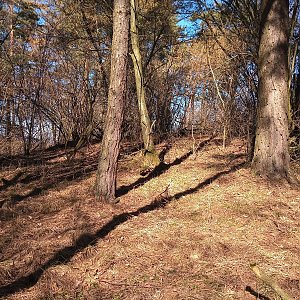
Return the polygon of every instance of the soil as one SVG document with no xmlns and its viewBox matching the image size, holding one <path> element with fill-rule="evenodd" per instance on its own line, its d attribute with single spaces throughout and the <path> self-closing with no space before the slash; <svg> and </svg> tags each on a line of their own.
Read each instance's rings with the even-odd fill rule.
<svg viewBox="0 0 300 300">
<path fill-rule="evenodd" d="M 141 151 L 132 151 L 124 143 L 118 171 L 118 204 L 111 205 L 95 201 L 93 190 L 99 145 L 91 145 L 83 150 L 70 161 L 63 150 L 46 151 L 27 158 L 18 157 L 10 160 L 1 160 L 0 212 L 0 298 L 12 300 L 27 299 L 92 299 L 154 299 L 253 300 L 257 299 L 274 300 L 279 298 L 270 287 L 259 280 L 251 270 L 250 264 L 254 263 L 269 276 L 294 299 L 300 299 L 300 189 L 283 182 L 271 182 L 252 173 L 246 161 L 245 143 L 241 140 L 235 140 L 223 150 L 221 140 L 198 137 L 195 142 L 189 138 L 178 138 L 157 146 L 162 162 L 154 170 L 140 176 Z M 300 163 L 293 162 L 291 167 L 300 180 Z"/>
</svg>

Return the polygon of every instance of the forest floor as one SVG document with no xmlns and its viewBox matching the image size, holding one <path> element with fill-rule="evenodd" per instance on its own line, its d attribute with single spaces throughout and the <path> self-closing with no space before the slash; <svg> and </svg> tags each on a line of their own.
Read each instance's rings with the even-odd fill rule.
<svg viewBox="0 0 300 300">
<path fill-rule="evenodd" d="M 272 184 L 254 175 L 245 163 L 245 146 L 243 141 L 235 140 L 224 150 L 217 139 L 207 140 L 196 139 L 197 152 L 192 153 L 192 138 L 179 138 L 157 146 L 164 162 L 146 177 L 139 174 L 139 166 L 142 159 L 140 152 L 131 153 L 123 147 L 118 174 L 118 187 L 119 203 L 113 206 L 96 202 L 93 193 L 99 145 L 90 146 L 76 156 L 72 161 L 68 161 L 63 151 L 48 151 L 31 156 L 29 160 L 21 157 L 8 161 L 2 160 L 0 194 L 0 299 L 31 299 L 108 299 L 191 299 L 214 300 L 218 299 L 267 300 L 279 299 L 270 288 L 258 280 L 249 267 L 250 263 L 255 263 L 270 276 L 295 299 L 300 299 L 300 190 L 287 184 Z M 300 165 L 294 162 L 292 167 L 300 180 Z"/>
</svg>

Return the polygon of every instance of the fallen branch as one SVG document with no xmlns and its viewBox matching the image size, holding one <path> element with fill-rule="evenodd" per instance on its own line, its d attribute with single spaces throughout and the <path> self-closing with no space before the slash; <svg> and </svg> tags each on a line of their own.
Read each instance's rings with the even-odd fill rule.
<svg viewBox="0 0 300 300">
<path fill-rule="evenodd" d="M 276 282 L 276 281 L 269 277 L 264 271 L 260 270 L 256 264 L 250 264 L 250 267 L 256 276 L 261 280 L 267 285 L 273 289 L 276 294 L 282 298 L 282 300 L 295 300 L 290 296 L 282 289 L 279 286 Z"/>
</svg>

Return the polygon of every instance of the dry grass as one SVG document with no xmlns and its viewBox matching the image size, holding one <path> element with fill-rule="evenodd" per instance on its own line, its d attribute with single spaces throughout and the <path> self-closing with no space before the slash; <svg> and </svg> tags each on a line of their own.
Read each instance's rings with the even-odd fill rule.
<svg viewBox="0 0 300 300">
<path fill-rule="evenodd" d="M 185 155 L 191 150 L 192 141 L 188 139 L 173 140 L 165 156 L 165 164 L 155 175 L 141 178 L 138 173 L 140 158 L 139 154 L 123 156 L 119 165 L 118 183 L 122 195 L 119 204 L 112 206 L 95 202 L 93 195 L 94 170 L 97 162 L 97 146 L 88 149 L 85 154 L 70 165 L 62 157 L 50 158 L 42 165 L 5 169 L 0 176 L 11 182 L 4 181 L 0 191 L 3 206 L 0 210 L 1 227 L 0 232 L 0 295 L 5 299 L 48 299 L 203 299 L 207 300 L 214 299 L 232 300 L 277 299 L 271 290 L 256 279 L 248 265 L 254 261 L 296 299 L 300 299 L 300 194 L 298 190 L 287 185 L 271 184 L 255 176 L 241 163 L 245 160 L 243 142 L 235 141 L 224 151 L 217 142 L 212 141 L 194 154 Z M 158 150 L 163 151 L 165 145 L 160 145 Z M 29 194 L 38 187 L 36 194 Z"/>
</svg>

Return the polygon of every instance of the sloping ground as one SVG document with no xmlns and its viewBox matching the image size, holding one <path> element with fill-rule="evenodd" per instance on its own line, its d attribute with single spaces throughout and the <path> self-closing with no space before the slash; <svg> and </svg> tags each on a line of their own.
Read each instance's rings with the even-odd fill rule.
<svg viewBox="0 0 300 300">
<path fill-rule="evenodd" d="M 164 162 L 156 170 L 144 177 L 139 176 L 138 165 L 141 158 L 139 154 L 123 156 L 120 163 L 118 178 L 120 201 L 115 207 L 95 202 L 93 195 L 94 170 L 97 164 L 97 147 L 90 147 L 84 155 L 71 163 L 67 163 L 61 155 L 45 161 L 43 165 L 29 165 L 5 171 L 1 174 L 5 179 L 0 189 L 2 204 L 0 211 L 1 228 L 0 233 L 0 294 L 3 299 L 181 299 L 265 299 L 279 299 L 270 288 L 259 282 L 248 266 L 254 262 L 296 299 L 300 299 L 300 190 L 286 185 L 270 184 L 252 174 L 245 164 L 245 150 L 241 141 L 235 141 L 224 151 L 216 140 L 199 143 L 196 155 L 191 152 L 192 141 L 188 139 L 173 140 L 172 145 L 160 145 Z"/>
</svg>

